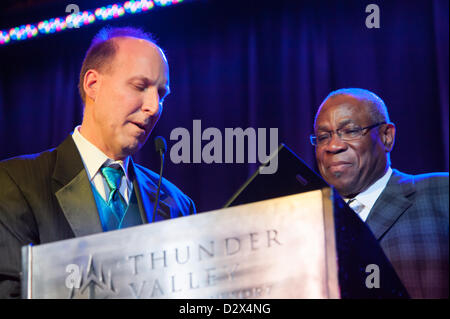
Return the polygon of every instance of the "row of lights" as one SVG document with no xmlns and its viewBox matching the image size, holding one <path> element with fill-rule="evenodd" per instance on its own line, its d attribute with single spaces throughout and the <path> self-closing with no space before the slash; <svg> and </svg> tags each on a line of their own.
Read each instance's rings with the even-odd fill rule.
<svg viewBox="0 0 450 319">
<path fill-rule="evenodd" d="M 128 14 L 134 14 L 148 11 L 157 6 L 166 6 L 180 3 L 184 0 L 145 0 L 135 1 L 127 1 L 122 4 L 115 4 L 95 9 L 94 12 L 86 11 L 70 14 L 65 17 L 58 17 L 42 21 L 36 24 L 29 24 L 18 27 L 12 28 L 8 31 L 4 30 L 0 30 L 0 45 L 4 45 L 14 41 L 19 41 L 35 37 L 39 34 L 48 34 L 62 31 L 68 28 L 78 28 L 82 26 L 91 24 L 98 20 L 103 21 L 118 18 Z"/>
</svg>

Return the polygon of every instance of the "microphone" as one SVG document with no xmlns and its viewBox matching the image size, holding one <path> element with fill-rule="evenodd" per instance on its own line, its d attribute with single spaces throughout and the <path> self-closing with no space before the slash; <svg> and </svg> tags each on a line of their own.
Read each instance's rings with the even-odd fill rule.
<svg viewBox="0 0 450 319">
<path fill-rule="evenodd" d="M 166 141 L 163 137 L 159 136 L 157 137 L 156 137 L 154 141 L 155 143 L 155 150 L 160 154 L 161 162 L 159 177 L 158 186 L 156 195 L 156 199 L 154 205 L 153 213 L 152 216 L 152 220 L 151 222 L 153 223 L 155 219 L 155 215 L 156 215 L 159 202 L 160 189 L 161 185 L 163 171 L 164 161 L 164 157 L 167 147 Z"/>
</svg>

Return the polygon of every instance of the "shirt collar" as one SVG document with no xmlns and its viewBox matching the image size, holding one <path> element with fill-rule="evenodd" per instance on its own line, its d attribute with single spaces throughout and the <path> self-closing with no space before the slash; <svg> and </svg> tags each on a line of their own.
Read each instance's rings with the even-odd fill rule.
<svg viewBox="0 0 450 319">
<path fill-rule="evenodd" d="M 382 192 L 386 186 L 392 174 L 392 170 L 389 165 L 388 169 L 384 175 L 374 183 L 366 190 L 355 197 L 356 200 L 361 203 L 367 208 L 371 209 Z M 349 200 L 345 197 L 345 201 Z"/>
<path fill-rule="evenodd" d="M 74 130 L 72 137 L 78 149 L 87 172 L 88 177 L 91 182 L 99 170 L 103 165 L 108 166 L 114 163 L 119 164 L 122 168 L 128 181 L 128 169 L 130 157 L 128 156 L 123 160 L 116 161 L 107 157 L 103 152 L 90 142 L 81 134 L 79 130 L 81 126 L 77 126 Z"/>
</svg>

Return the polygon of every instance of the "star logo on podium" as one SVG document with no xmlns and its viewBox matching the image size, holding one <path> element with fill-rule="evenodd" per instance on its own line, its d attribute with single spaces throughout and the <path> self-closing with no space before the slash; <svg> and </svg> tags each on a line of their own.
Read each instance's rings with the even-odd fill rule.
<svg viewBox="0 0 450 319">
<path fill-rule="evenodd" d="M 66 279 L 66 285 L 70 290 L 69 299 L 81 298 L 94 299 L 106 299 L 113 298 L 117 293 L 112 280 L 111 269 L 107 270 L 106 277 L 101 262 L 98 268 L 98 272 L 95 267 L 93 257 L 90 253 L 85 273 L 79 270 L 71 273 Z M 71 264 L 77 267 L 79 266 Z"/>
</svg>

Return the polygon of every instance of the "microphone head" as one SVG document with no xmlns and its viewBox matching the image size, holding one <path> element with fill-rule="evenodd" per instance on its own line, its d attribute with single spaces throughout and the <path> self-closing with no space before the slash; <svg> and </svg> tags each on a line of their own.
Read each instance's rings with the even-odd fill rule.
<svg viewBox="0 0 450 319">
<path fill-rule="evenodd" d="M 156 137 L 154 141 L 155 141 L 155 149 L 157 153 L 158 151 L 158 154 L 161 150 L 163 154 L 164 152 L 165 154 L 167 147 L 166 141 L 163 137 L 160 136 Z"/>
</svg>

